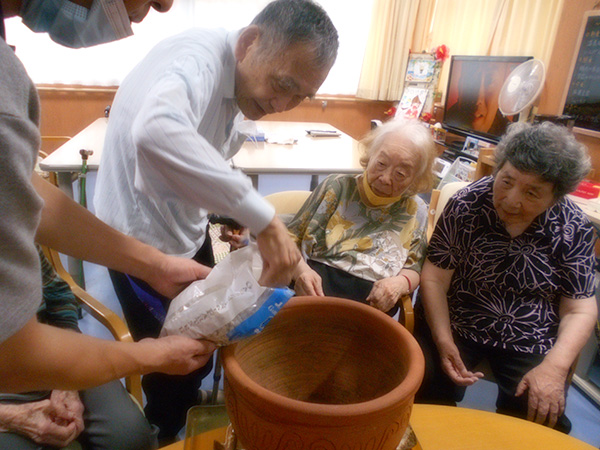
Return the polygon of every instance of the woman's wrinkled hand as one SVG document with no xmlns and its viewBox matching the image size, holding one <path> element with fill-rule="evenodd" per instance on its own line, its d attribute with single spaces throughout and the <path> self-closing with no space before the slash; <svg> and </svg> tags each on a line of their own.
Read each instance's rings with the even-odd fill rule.
<svg viewBox="0 0 600 450">
<path fill-rule="evenodd" d="M 50 399 L 55 412 L 55 420 L 60 423 L 61 420 L 65 425 L 71 422 L 74 422 L 76 426 L 78 436 L 84 429 L 83 415 L 85 408 L 77 391 L 71 391 L 53 390 Z"/>
<path fill-rule="evenodd" d="M 41 445 L 62 448 L 68 445 L 78 437 L 80 431 L 76 422 L 59 418 L 59 413 L 56 409 L 51 399 L 48 399 L 40 401 L 15 405 L 1 405 L 2 410 L 10 409 L 9 414 L 14 419 L 9 423 L 5 422 L 3 428 L 7 431 L 17 433 L 27 437 L 36 443 Z"/>
<path fill-rule="evenodd" d="M 311 268 L 307 266 L 300 274 L 298 274 L 295 280 L 294 289 L 297 295 L 308 296 L 324 296 L 322 285 L 322 280 L 318 273 L 311 269 Z"/>
<path fill-rule="evenodd" d="M 370 305 L 383 312 L 389 311 L 397 302 L 400 298 L 402 292 L 407 292 L 408 290 L 406 284 L 407 283 L 404 277 L 395 276 L 376 281 L 373 286 L 366 300 Z"/>
<path fill-rule="evenodd" d="M 564 413 L 566 399 L 565 396 L 565 390 L 566 374 L 545 361 L 535 367 L 525 374 L 517 387 L 516 396 L 521 396 L 528 390 L 528 419 L 537 423 L 546 424 L 551 427 L 555 426 L 559 417 Z"/>
<path fill-rule="evenodd" d="M 461 386 L 469 386 L 473 384 L 484 376 L 482 372 L 473 372 L 467 369 L 463 362 L 458 349 L 454 342 L 448 342 L 446 343 L 436 343 L 440 357 L 443 370 L 456 385 Z"/>
<path fill-rule="evenodd" d="M 221 233 L 219 239 L 224 242 L 229 243 L 232 251 L 242 248 L 248 245 L 250 241 L 250 233 L 248 228 L 236 229 L 235 230 L 230 227 L 226 225 L 222 225 L 220 229 Z"/>
</svg>

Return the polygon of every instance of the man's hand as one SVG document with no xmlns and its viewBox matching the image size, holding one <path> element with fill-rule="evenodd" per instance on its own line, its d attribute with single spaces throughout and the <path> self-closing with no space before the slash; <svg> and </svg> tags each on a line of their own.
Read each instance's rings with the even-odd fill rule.
<svg viewBox="0 0 600 450">
<path fill-rule="evenodd" d="M 470 372 L 465 366 L 458 349 L 454 342 L 447 342 L 443 343 L 436 343 L 441 360 L 441 364 L 444 371 L 457 386 L 470 386 L 484 376 L 482 372 Z"/>
<path fill-rule="evenodd" d="M 400 297 L 402 292 L 408 292 L 407 282 L 405 278 L 401 276 L 395 276 L 376 281 L 366 300 L 370 304 L 377 309 L 383 312 L 387 312 L 396 304 Z"/>
<path fill-rule="evenodd" d="M 271 222 L 257 237 L 257 244 L 263 260 L 263 270 L 259 282 L 262 286 L 288 286 L 292 279 L 293 272 L 301 258 L 301 255 L 296 245 L 291 238 L 285 226 L 280 219 L 275 216 Z"/>
<path fill-rule="evenodd" d="M 76 439 L 80 432 L 75 421 L 69 421 L 57 420 L 57 412 L 51 399 L 36 402 L 13 405 L 0 405 L 2 417 L 12 417 L 12 420 L 3 420 L 3 430 L 20 434 L 41 445 L 63 448 Z"/>
<path fill-rule="evenodd" d="M 160 372 L 175 375 L 185 375 L 204 366 L 207 362 L 216 348 L 215 344 L 211 342 L 203 340 L 196 340 L 182 336 L 169 336 L 156 339 L 151 338 L 143 339 L 137 343 L 133 344 L 142 349 L 142 354 L 141 358 L 143 370 L 143 374 L 154 372 Z"/>
<path fill-rule="evenodd" d="M 563 371 L 558 369 L 545 361 L 525 374 L 517 387 L 516 396 L 522 396 L 528 389 L 528 419 L 537 423 L 543 424 L 547 422 L 548 426 L 554 427 L 559 416 L 563 414 L 565 406 L 565 393 L 564 389 L 566 380 L 566 375 Z"/>
<path fill-rule="evenodd" d="M 192 282 L 197 280 L 206 278 L 212 269 L 199 263 L 191 259 L 167 255 L 160 253 L 160 255 L 143 278 L 154 290 L 171 299 L 176 296 Z"/>
</svg>

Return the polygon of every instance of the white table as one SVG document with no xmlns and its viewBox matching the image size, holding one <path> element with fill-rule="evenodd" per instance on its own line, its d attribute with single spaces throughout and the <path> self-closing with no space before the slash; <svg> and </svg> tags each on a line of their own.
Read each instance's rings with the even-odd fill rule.
<svg viewBox="0 0 600 450">
<path fill-rule="evenodd" d="M 300 174 L 314 176 L 310 186 L 313 189 L 318 175 L 334 173 L 359 173 L 363 170 L 359 163 L 360 155 L 359 143 L 329 124 L 308 122 L 283 122 L 257 121 L 257 128 L 265 133 L 267 141 L 295 140 L 295 144 L 286 144 L 246 141 L 232 160 L 232 165 L 242 170 L 252 178 L 256 187 L 259 174 Z M 88 161 L 88 170 L 97 170 L 100 162 L 108 120 L 104 118 L 99 118 L 57 149 L 40 163 L 40 169 L 58 173 L 59 187 L 72 196 L 71 184 L 73 175 L 81 171 L 82 162 L 79 150 L 84 149 L 94 151 Z M 337 131 L 339 136 L 312 137 L 307 134 L 307 130 L 324 130 Z"/>
<path fill-rule="evenodd" d="M 88 170 L 97 170 L 100 162 L 108 120 L 107 118 L 99 118 L 93 122 L 67 142 L 58 148 L 42 161 L 40 163 L 40 168 L 45 171 L 57 173 L 58 182 L 61 189 L 73 198 L 72 182 L 73 175 L 81 172 L 82 166 L 82 158 L 79 152 L 81 150 L 92 150 L 93 154 L 89 157 L 87 162 Z"/>
<path fill-rule="evenodd" d="M 241 149 L 232 159 L 232 164 L 242 170 L 252 178 L 256 188 L 257 177 L 262 174 L 303 174 L 312 176 L 311 189 L 315 187 L 318 175 L 336 173 L 359 173 L 363 171 L 359 161 L 360 157 L 360 144 L 349 136 L 329 124 L 310 122 L 287 122 L 257 121 L 256 125 L 259 131 L 264 131 L 266 142 L 258 142 L 248 141 L 244 143 Z M 336 131 L 339 135 L 335 136 L 313 137 L 307 134 L 307 130 L 323 130 Z M 295 144 L 276 143 L 272 142 L 284 142 L 294 140 Z"/>
</svg>

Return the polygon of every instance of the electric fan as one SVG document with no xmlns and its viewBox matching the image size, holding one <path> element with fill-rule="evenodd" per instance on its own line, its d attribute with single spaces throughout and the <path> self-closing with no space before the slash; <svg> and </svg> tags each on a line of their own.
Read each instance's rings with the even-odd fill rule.
<svg viewBox="0 0 600 450">
<path fill-rule="evenodd" d="M 514 68 L 504 83 L 499 95 L 499 109 L 504 116 L 511 116 L 519 113 L 519 121 L 525 121 L 530 118 L 532 107 L 542 90 L 545 78 L 545 67 L 543 61 L 536 59 L 530 59 Z"/>
</svg>

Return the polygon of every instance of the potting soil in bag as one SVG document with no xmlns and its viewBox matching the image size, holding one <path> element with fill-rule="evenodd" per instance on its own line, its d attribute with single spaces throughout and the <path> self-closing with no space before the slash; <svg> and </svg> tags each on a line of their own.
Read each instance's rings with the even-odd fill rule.
<svg viewBox="0 0 600 450">
<path fill-rule="evenodd" d="M 206 339 L 214 342 L 218 345 L 226 345 L 232 342 L 259 333 L 295 292 L 287 288 L 273 288 L 261 286 L 258 282 L 262 269 L 262 260 L 256 244 L 252 244 L 232 252 L 214 267 L 206 279 L 193 282 L 171 302 L 160 336 L 173 335 L 182 335 L 197 339 Z"/>
</svg>

